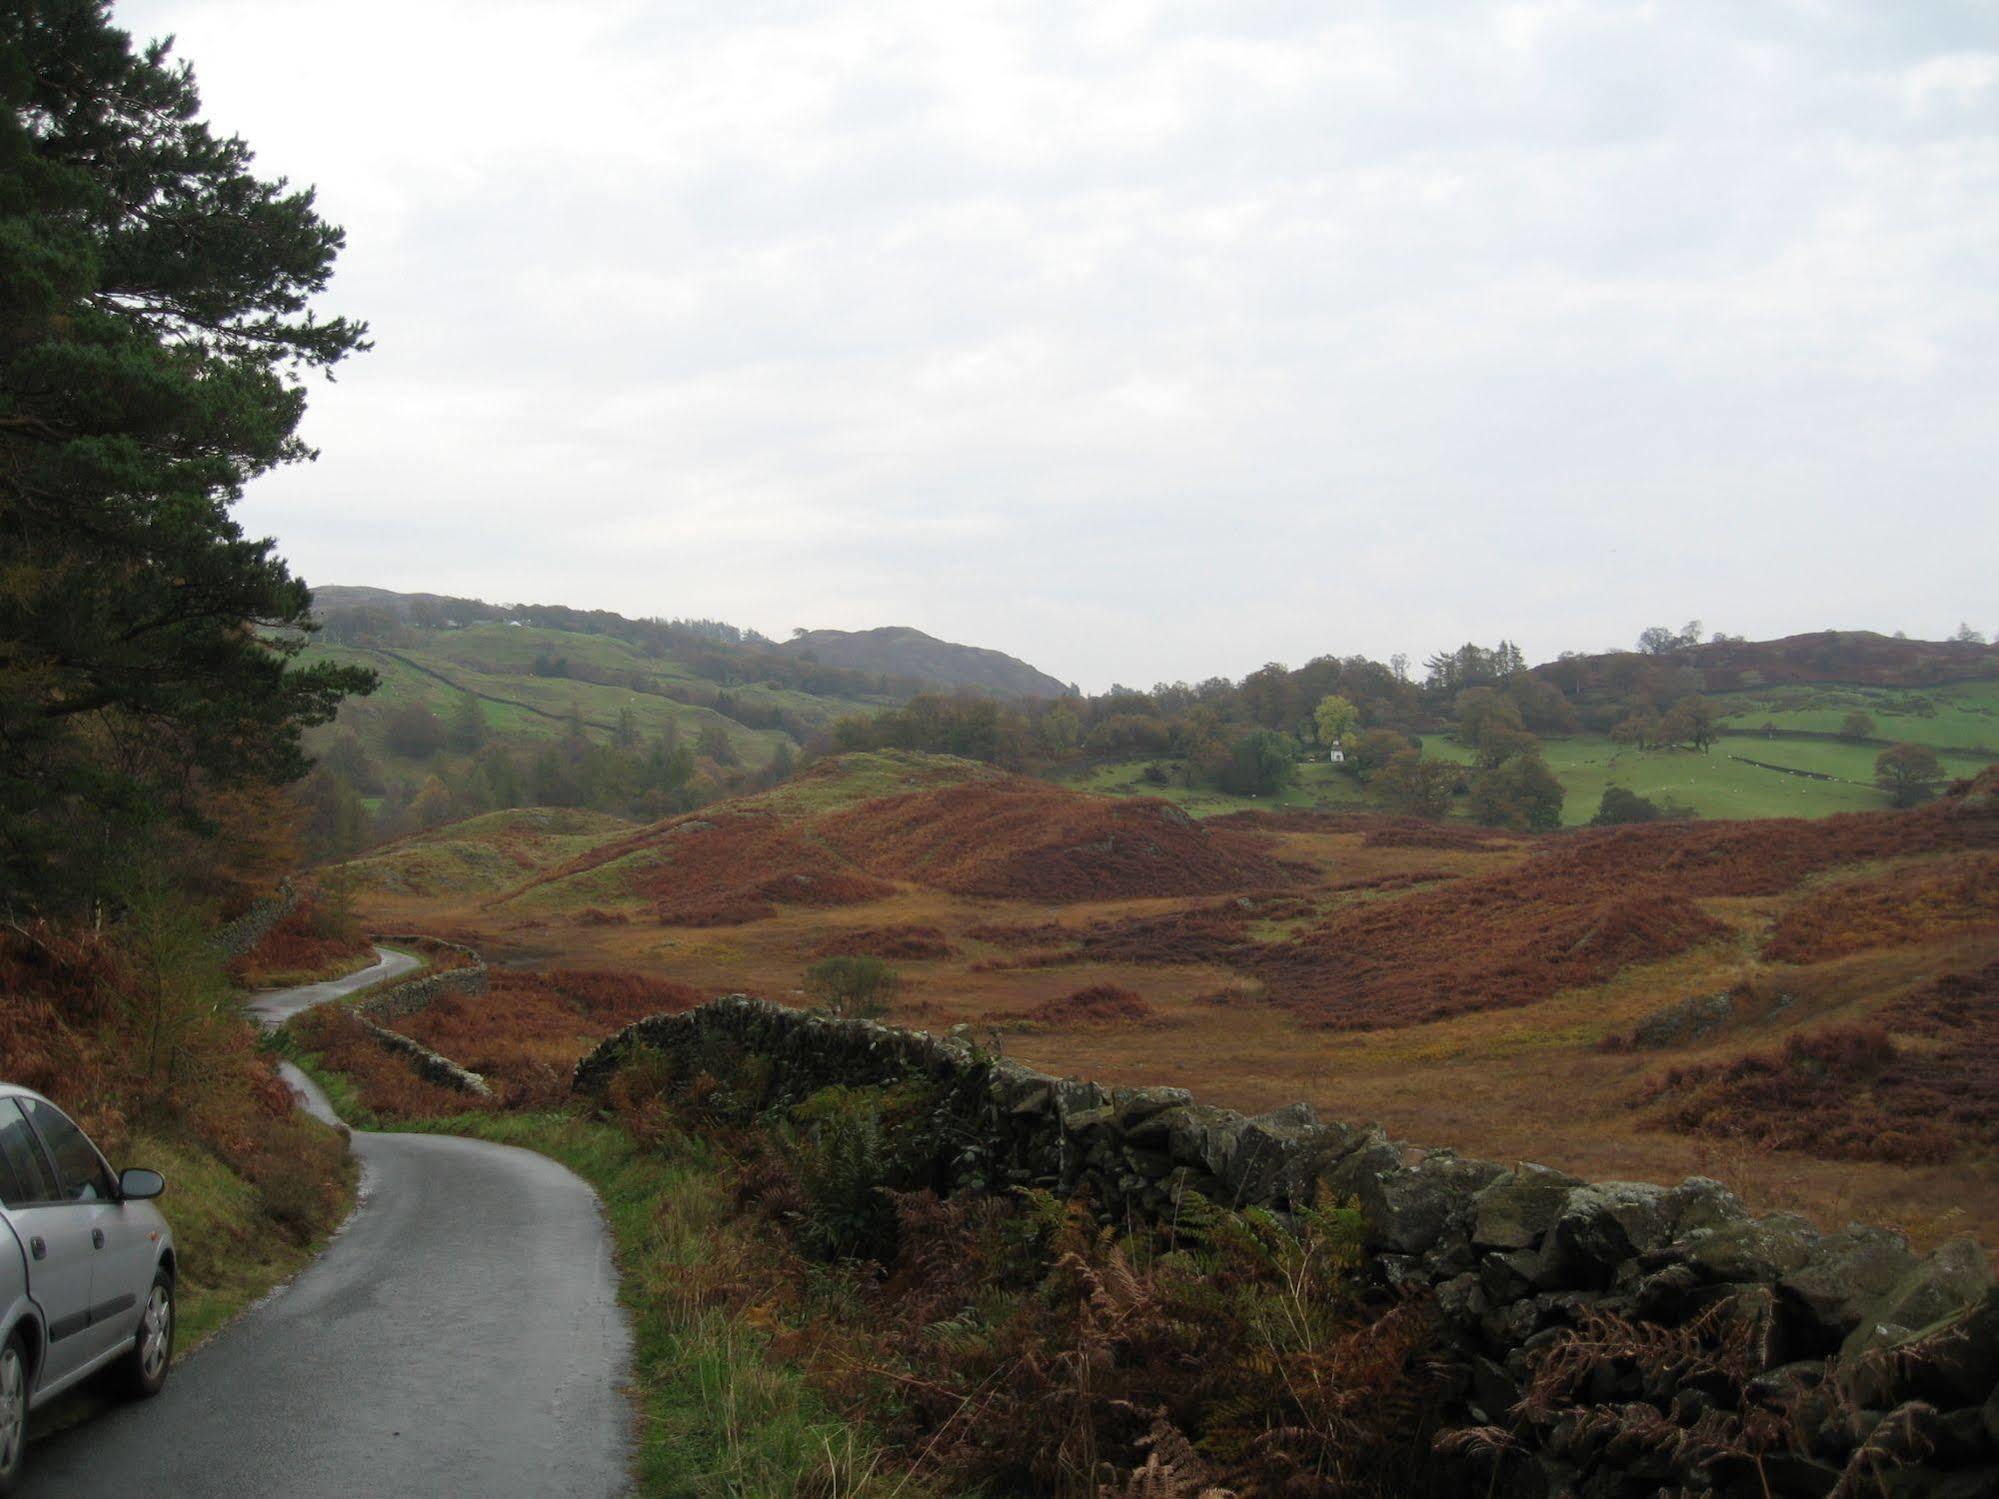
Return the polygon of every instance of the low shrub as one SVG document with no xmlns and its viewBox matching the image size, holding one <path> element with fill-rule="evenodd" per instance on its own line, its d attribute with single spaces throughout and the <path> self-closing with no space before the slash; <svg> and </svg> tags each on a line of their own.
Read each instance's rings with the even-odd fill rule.
<svg viewBox="0 0 1999 1499">
<path fill-rule="evenodd" d="M 806 969 L 802 986 L 816 1007 L 838 1017 L 873 1019 L 885 1015 L 903 983 L 899 974 L 879 957 L 844 955 L 821 959 Z"/>
<path fill-rule="evenodd" d="M 1975 1136 L 1991 1140 L 1999 1118 L 1989 1081 L 1986 1103 L 1965 1117 L 1961 1101 L 1938 1095 L 1934 1059 L 1905 1055 L 1880 1026 L 1840 1026 L 1788 1036 L 1780 1050 L 1747 1054 L 1733 1061 L 1672 1069 L 1641 1088 L 1634 1102 L 1653 1109 L 1660 1124 L 1683 1133 L 1749 1141 L 1769 1149 L 1799 1151 L 1827 1158 L 1929 1164 L 1951 1159 Z"/>
<path fill-rule="evenodd" d="M 1157 1012 L 1136 992 L 1110 985 L 1095 985 L 1057 999 L 1044 1001 L 1028 1010 L 1024 1018 L 1036 1024 L 1078 1026 L 1148 1023 L 1158 1019 Z"/>
</svg>

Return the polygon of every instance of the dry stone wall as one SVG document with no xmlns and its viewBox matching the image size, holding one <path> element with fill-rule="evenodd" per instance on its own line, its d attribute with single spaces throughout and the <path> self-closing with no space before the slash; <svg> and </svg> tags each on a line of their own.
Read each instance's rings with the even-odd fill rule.
<svg viewBox="0 0 1999 1499">
<path fill-rule="evenodd" d="M 488 970 L 481 955 L 470 947 L 418 934 L 378 934 L 374 940 L 416 950 L 431 958 L 434 965 L 407 980 L 368 992 L 354 1007 L 365 1016 L 378 1022 L 403 1018 L 424 1010 L 442 993 L 484 994 L 488 983 Z M 454 965 L 447 967 L 434 966 L 439 961 Z"/>
<path fill-rule="evenodd" d="M 1537 1164 L 1504 1165 L 1394 1141 L 1379 1127 L 1323 1122 L 1303 1103 L 1254 1117 L 1203 1104 L 1181 1088 L 1115 1088 L 1046 1074 L 979 1051 L 967 1040 L 825 1017 L 731 995 L 687 1013 L 642 1020 L 602 1043 L 576 1067 L 575 1089 L 598 1094 L 636 1047 L 658 1049 L 693 1070 L 731 1056 L 764 1058 L 775 1094 L 795 1102 L 828 1085 L 884 1085 L 923 1075 L 939 1090 L 932 1122 L 940 1178 L 947 1189 L 1032 1185 L 1089 1197 L 1111 1221 L 1164 1218 L 1189 1189 L 1220 1203 L 1284 1210 L 1326 1197 L 1358 1203 L 1365 1221 L 1370 1273 L 1385 1285 L 1425 1294 L 1463 1376 L 1463 1419 L 1513 1429 L 1523 1455 L 1507 1491 L 1616 1496 L 1670 1492 L 1812 1496 L 1833 1493 L 1845 1469 L 1874 1450 L 1889 1495 L 1999 1496 L 1999 1299 L 1984 1252 L 1966 1237 L 1919 1257 L 1896 1234 L 1857 1225 L 1826 1234 L 1796 1216 L 1753 1217 L 1721 1183 L 1696 1177 L 1675 1186 L 1586 1181 Z M 1736 1470 L 1691 1439 L 1622 1444 L 1576 1409 L 1520 1414 L 1538 1350 L 1603 1320 L 1668 1328 L 1753 1323 L 1754 1399 L 1798 1426 L 1795 1451 Z M 1654 1392 L 1639 1361 L 1608 1359 L 1594 1380 L 1596 1407 L 1656 1398 L 1666 1431 L 1697 1432 L 1720 1398 L 1715 1379 L 1690 1377 Z"/>
<path fill-rule="evenodd" d="M 275 925 L 296 908 L 299 897 L 293 882 L 287 878 L 280 880 L 274 895 L 255 903 L 242 914 L 216 931 L 210 940 L 213 950 L 225 961 L 239 957 L 256 947 Z"/>
<path fill-rule="evenodd" d="M 470 947 L 419 934 L 378 934 L 375 940 L 417 950 L 456 966 L 427 970 L 386 988 L 367 991 L 352 1007 L 364 1028 L 382 1047 L 408 1059 L 416 1073 L 431 1081 L 483 1099 L 492 1095 L 484 1078 L 419 1042 L 381 1023 L 421 1013 L 442 993 L 483 994 L 488 987 L 487 967 L 481 955 Z"/>
</svg>

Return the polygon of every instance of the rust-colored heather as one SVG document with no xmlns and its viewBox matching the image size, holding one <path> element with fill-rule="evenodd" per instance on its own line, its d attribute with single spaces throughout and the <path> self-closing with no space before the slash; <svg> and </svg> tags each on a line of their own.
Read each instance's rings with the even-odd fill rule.
<svg viewBox="0 0 1999 1499">
<path fill-rule="evenodd" d="M 261 1208 L 282 1233 L 300 1244 L 328 1226 L 342 1199 L 341 1144 L 294 1115 L 292 1096 L 246 1024 L 229 1012 L 198 1004 L 174 1018 L 170 1044 L 156 1045 L 148 984 L 142 971 L 104 934 L 30 922 L 0 936 L 0 1076 L 43 1093 L 65 1109 L 117 1161 L 136 1130 L 183 1138 L 218 1158 L 257 1189 Z M 207 1266 L 190 1259 L 187 1272 L 199 1279 Z"/>
<path fill-rule="evenodd" d="M 1044 947 L 1074 941 L 1075 933 L 1056 922 L 1022 923 L 997 923 L 989 922 L 968 926 L 963 933 L 968 939 L 1008 947 Z"/>
<path fill-rule="evenodd" d="M 490 1107 L 485 1101 L 421 1078 L 403 1058 L 387 1052 L 363 1027 L 358 1017 L 343 1005 L 329 1004 L 307 1011 L 290 1022 L 290 1027 L 304 1049 L 316 1055 L 323 1066 L 349 1079 L 362 1105 L 378 1116 L 393 1119 L 413 1119 L 455 1115 Z"/>
<path fill-rule="evenodd" d="M 952 957 L 957 951 L 938 928 L 926 925 L 900 924 L 883 927 L 840 931 L 812 949 L 812 956 L 819 958 L 842 956 L 871 956 L 889 960 L 918 961 Z"/>
<path fill-rule="evenodd" d="M 779 906 L 831 907 L 865 903 L 893 893 L 893 886 L 860 870 L 846 857 L 810 835 L 804 824 L 761 807 L 718 807 L 675 819 L 608 842 L 520 887 L 514 894 L 596 870 L 625 857 L 636 856 L 626 884 L 633 897 L 651 903 L 658 921 L 671 925 L 702 926 L 739 925 L 773 916 Z"/>
<path fill-rule="evenodd" d="M 1386 893 L 1404 890 L 1423 885 L 1444 883 L 1461 878 L 1456 872 L 1438 870 L 1418 870 L 1359 877 L 1335 882 L 1327 887 L 1330 891 L 1342 893 Z"/>
<path fill-rule="evenodd" d="M 493 970 L 485 993 L 476 995 L 443 994 L 425 1009 L 394 1023 L 401 1032 L 483 1076 L 506 1107 L 550 1107 L 565 1100 L 573 1064 L 602 1037 L 648 1015 L 684 1012 L 712 996 L 687 986 L 630 972 L 555 970 Z"/>
<path fill-rule="evenodd" d="M 1017 776 L 951 786 L 878 800 L 833 814 L 818 825 L 824 841 L 879 877 L 918 883 L 957 894 L 1049 902 L 1197 895 L 1288 885 L 1293 877 L 1256 836 L 1200 824 L 1169 803 L 1150 799 L 1115 800 L 1089 796 Z"/>
<path fill-rule="evenodd" d="M 1078 951 L 1067 956 L 1073 961 L 1179 964 L 1226 964 L 1248 954 L 1248 925 L 1251 912 L 1226 901 L 1218 905 L 1096 923 L 1080 935 Z"/>
<path fill-rule="evenodd" d="M 314 895 L 307 895 L 263 936 L 259 943 L 230 963 L 230 977 L 245 988 L 263 988 L 305 980 L 350 964 L 357 967 L 373 959 L 372 948 L 356 926 L 342 931 L 339 923 L 329 920 Z"/>
<path fill-rule="evenodd" d="M 1896 1029 L 1927 1029 L 1945 1044 L 1923 1049 L 1898 1047 L 1883 1026 L 1842 1026 L 1789 1036 L 1780 1050 L 1749 1053 L 1732 1061 L 1675 1068 L 1646 1084 L 1634 1101 L 1656 1109 L 1659 1122 L 1682 1133 L 1755 1142 L 1768 1148 L 1801 1151 L 1824 1158 L 1923 1164 L 1949 1160 L 1968 1147 L 1990 1149 L 1999 1138 L 1999 963 L 1974 974 L 1957 975 L 1925 985 L 1881 1013 Z"/>
<path fill-rule="evenodd" d="M 1460 824 L 1442 824 L 1419 818 L 1371 812 L 1272 811 L 1249 810 L 1225 814 L 1209 820 L 1209 825 L 1256 831 L 1360 835 L 1365 848 L 1422 848 L 1474 852 L 1486 852 L 1518 846 L 1530 835 Z"/>
<path fill-rule="evenodd" d="M 1611 882 L 1574 889 L 1559 883 L 1527 887 L 1511 873 L 1337 910 L 1325 923 L 1288 941 L 1241 951 L 1241 964 L 1266 981 L 1270 999 L 1332 1029 L 1361 1029 L 1421 1023 L 1473 1011 L 1529 1004 L 1567 987 L 1600 982 L 1633 963 L 1665 958 L 1727 931 L 1682 894 Z"/>
<path fill-rule="evenodd" d="M 1870 949 L 1911 945 L 1953 938 L 1976 930 L 1999 928 L 1999 853 L 1973 853 L 1939 863 L 1926 863 L 1816 889 L 1779 919 L 1764 949 L 1765 956 L 1781 963 L 1812 963 Z"/>
<path fill-rule="evenodd" d="M 1044 1001 L 1027 1010 L 1023 1018 L 1036 1023 L 1066 1026 L 1143 1023 L 1157 1019 L 1156 1011 L 1136 992 L 1111 985 L 1094 985 L 1060 998 Z"/>
<path fill-rule="evenodd" d="M 1669 958 L 1727 930 L 1694 903 L 1704 898 L 1782 894 L 1810 874 L 1854 861 L 1999 847 L 1999 818 L 1957 816 L 1935 806 L 1923 810 L 1730 823 L 1677 822 L 1582 830 L 1542 838 L 1525 861 L 1498 872 L 1335 910 L 1326 922 L 1289 940 L 1242 954 L 1242 965 L 1266 981 L 1270 999 L 1331 1028 L 1360 1029 L 1421 1023 L 1472 1011 L 1530 1004 L 1568 987 L 1601 982 L 1630 964 Z"/>
</svg>

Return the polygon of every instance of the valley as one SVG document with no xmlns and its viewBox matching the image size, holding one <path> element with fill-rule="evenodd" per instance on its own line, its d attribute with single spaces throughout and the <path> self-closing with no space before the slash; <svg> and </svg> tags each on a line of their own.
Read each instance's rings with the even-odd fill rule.
<svg viewBox="0 0 1999 1499">
<path fill-rule="evenodd" d="M 877 955 L 903 978 L 886 1019 L 936 1032 L 963 1025 L 984 1044 L 1046 1070 L 1132 1084 L 1173 1083 L 1250 1112 L 1305 1099 L 1326 1118 L 1381 1121 L 1400 1137 L 1607 1178 L 1721 1176 L 1762 1206 L 1896 1223 L 1921 1242 L 1967 1228 L 1999 1239 L 1999 1109 L 1989 1006 L 1942 1026 L 1895 1008 L 1944 974 L 1990 987 L 1999 953 L 1992 779 L 1918 810 L 1743 823 L 1670 823 L 1537 837 L 1361 813 L 1236 813 L 1192 821 L 1169 802 L 1091 797 L 945 757 L 881 751 L 829 759 L 770 791 L 641 827 L 546 810 L 498 814 L 387 845 L 346 867 L 357 906 L 379 929 L 428 929 L 476 944 L 505 966 L 623 973 L 673 986 L 674 1003 L 735 991 L 802 1005 L 805 969 L 831 954 Z M 1814 1105 L 1852 1123 L 1844 1145 L 1791 1141 L 1773 1151 L 1755 1107 L 1678 1099 L 1665 1079 L 1781 1051 L 1788 1038 L 1880 1029 L 1889 1050 L 1819 1086 Z M 1870 1098 L 1913 1070 L 1950 1103 L 1921 1140 L 1868 1144 Z M 444 1050 L 478 1069 L 507 1053 L 507 1038 L 468 1009 Z M 1659 1044 L 1630 1044 L 1651 1022 L 1708 999 L 1719 1019 Z M 577 1054 L 609 1021 L 575 1027 L 564 1054 Z"/>
</svg>

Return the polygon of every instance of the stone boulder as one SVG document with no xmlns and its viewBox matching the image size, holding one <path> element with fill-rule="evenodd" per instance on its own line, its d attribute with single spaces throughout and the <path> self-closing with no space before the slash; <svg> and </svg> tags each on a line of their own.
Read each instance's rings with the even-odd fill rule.
<svg viewBox="0 0 1999 1499">
<path fill-rule="evenodd" d="M 1805 1263 L 1783 1274 L 1778 1284 L 1801 1303 L 1818 1321 L 1842 1339 L 1856 1329 L 1869 1308 L 1886 1296 L 1917 1266 L 1917 1259 L 1901 1236 L 1886 1230 L 1854 1224 L 1811 1245 Z"/>
<path fill-rule="evenodd" d="M 1558 1216 L 1570 1192 L 1583 1184 L 1578 1178 L 1544 1166 L 1524 1162 L 1513 1171 L 1491 1182 L 1477 1194 L 1472 1205 L 1471 1241 L 1478 1246 L 1502 1250 L 1516 1250 L 1537 1247 Z"/>
<path fill-rule="evenodd" d="M 1992 1285 L 1992 1270 L 1983 1249 L 1968 1235 L 1948 1240 L 1928 1257 L 1917 1263 L 1863 1309 L 1859 1322 L 1842 1346 L 1842 1355 L 1849 1358 L 1910 1340 L 1914 1334 L 1940 1323 L 1985 1300 Z"/>
<path fill-rule="evenodd" d="M 1676 1205 L 1668 1189 L 1650 1184 L 1612 1181 L 1573 1187 L 1566 1196 L 1546 1237 L 1537 1282 L 1545 1287 L 1602 1287 L 1608 1285 L 1623 1262 L 1672 1240 Z"/>
<path fill-rule="evenodd" d="M 1449 1150 L 1428 1153 L 1414 1165 L 1373 1173 L 1358 1183 L 1356 1195 L 1364 1217 L 1368 1247 L 1405 1255 L 1420 1255 L 1435 1248 L 1450 1227 L 1463 1221 L 1481 1190 L 1506 1174 L 1504 1168 L 1492 1162 L 1459 1158 Z"/>
<path fill-rule="evenodd" d="M 1688 1243 L 1687 1258 L 1713 1281 L 1734 1283 L 1775 1282 L 1784 1274 L 1804 1268 L 1820 1236 L 1808 1221 L 1794 1215 L 1780 1214 L 1764 1219 L 1746 1220 L 1726 1225 Z"/>
<path fill-rule="evenodd" d="M 1231 1158 L 1221 1174 L 1236 1202 L 1300 1202 L 1312 1197 L 1314 1181 L 1360 1134 L 1345 1126 L 1321 1126 L 1309 1104 L 1297 1103 L 1242 1121 Z"/>
</svg>

